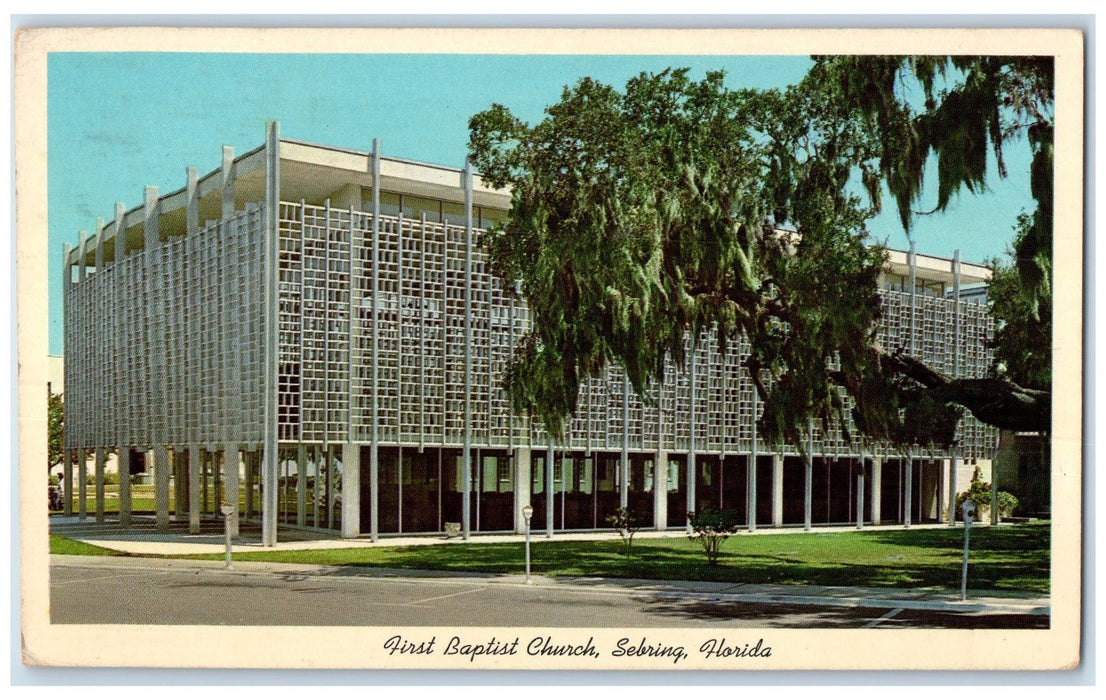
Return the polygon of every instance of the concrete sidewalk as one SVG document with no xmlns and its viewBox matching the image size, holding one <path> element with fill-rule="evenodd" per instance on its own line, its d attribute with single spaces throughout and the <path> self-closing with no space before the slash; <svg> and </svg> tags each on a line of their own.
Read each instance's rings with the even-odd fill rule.
<svg viewBox="0 0 1106 700">
<path fill-rule="evenodd" d="M 959 600 L 959 593 L 943 589 L 900 589 L 867 587 L 795 585 L 689 581 L 666 581 L 588 577 L 533 577 L 531 586 L 542 588 L 575 589 L 616 594 L 645 594 L 711 602 L 742 602 L 756 604 L 805 605 L 938 611 L 971 614 L 1007 614 L 1050 615 L 1049 595 L 1003 591 L 968 590 L 968 601 Z M 220 561 L 187 561 L 142 557 L 224 553 L 225 545 L 220 521 L 205 521 L 199 535 L 188 535 L 186 523 L 173 523 L 169 533 L 155 533 L 152 521 L 137 520 L 127 532 L 111 522 L 53 517 L 50 532 L 88 543 L 128 553 L 130 557 L 84 557 L 52 555 L 52 563 L 111 568 L 132 568 L 216 570 L 226 566 Z M 232 570 L 235 574 L 320 577 L 341 576 L 387 577 L 391 579 L 480 582 L 487 585 L 526 586 L 523 574 L 487 574 L 389 569 L 366 567 L 235 561 Z M 381 538 L 377 544 L 367 539 L 343 540 L 326 533 L 290 529 L 281 531 L 284 540 L 271 549 L 260 546 L 260 531 L 252 524 L 242 522 L 240 536 L 233 546 L 234 553 L 385 546 L 463 544 L 463 539 L 430 536 Z M 556 540 L 618 540 L 618 534 L 611 532 L 557 533 Z M 470 541 L 485 543 L 500 542 L 522 542 L 524 536 L 509 534 L 493 535 L 474 535 Z M 685 537 L 680 531 L 638 533 L 637 538 Z M 852 531 L 856 528 L 820 528 L 815 532 Z M 803 534 L 803 530 L 774 530 L 766 532 Z M 894 526 L 869 529 L 902 529 Z M 531 536 L 544 540 L 544 533 Z"/>
</svg>

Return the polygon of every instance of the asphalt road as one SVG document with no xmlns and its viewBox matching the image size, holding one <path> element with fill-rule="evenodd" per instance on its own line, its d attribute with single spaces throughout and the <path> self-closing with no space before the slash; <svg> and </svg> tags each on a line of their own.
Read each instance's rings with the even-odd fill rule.
<svg viewBox="0 0 1106 700">
<path fill-rule="evenodd" d="M 56 624 L 103 624 L 417 626 L 637 627 L 706 628 L 737 625 L 749 628 L 1048 628 L 1048 616 L 1021 614 L 973 614 L 883 607 L 867 608 L 829 605 L 756 603 L 723 597 L 708 598 L 658 590 L 597 588 L 578 585 L 549 584 L 524 585 L 520 579 L 507 580 L 476 576 L 399 574 L 352 568 L 296 571 L 227 570 L 180 561 L 151 567 L 121 560 L 92 558 L 95 564 L 68 563 L 51 565 L 51 621 Z"/>
</svg>

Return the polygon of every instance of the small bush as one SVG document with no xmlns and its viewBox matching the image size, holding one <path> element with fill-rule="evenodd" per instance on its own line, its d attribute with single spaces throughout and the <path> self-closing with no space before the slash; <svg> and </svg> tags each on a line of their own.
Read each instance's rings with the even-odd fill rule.
<svg viewBox="0 0 1106 700">
<path fill-rule="evenodd" d="M 716 566 L 720 553 L 720 547 L 723 542 L 740 529 L 740 522 L 737 512 L 732 510 L 720 511 L 704 507 L 701 511 L 688 513 L 692 530 L 689 539 L 698 539 L 706 554 L 710 566 Z"/>
<path fill-rule="evenodd" d="M 626 557 L 630 555 L 633 542 L 633 537 L 640 528 L 640 519 L 627 508 L 619 507 L 614 514 L 606 517 L 606 522 L 612 526 L 620 535 L 625 548 Z"/>
<path fill-rule="evenodd" d="M 957 519 L 963 520 L 962 505 L 969 497 L 975 502 L 977 510 L 976 521 L 982 520 L 982 515 L 985 510 L 989 511 L 991 504 L 991 483 L 982 481 L 981 469 L 977 466 L 974 471 L 969 491 L 962 492 L 957 495 L 955 506 Z M 1018 503 L 1018 499 L 1008 492 L 1000 491 L 997 495 L 999 517 L 1006 517 L 1012 514 Z"/>
</svg>

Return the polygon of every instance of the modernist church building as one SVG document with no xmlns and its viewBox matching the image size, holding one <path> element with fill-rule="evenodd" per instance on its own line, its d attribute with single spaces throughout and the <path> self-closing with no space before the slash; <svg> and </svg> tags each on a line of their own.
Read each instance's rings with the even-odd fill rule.
<svg viewBox="0 0 1106 700">
<path fill-rule="evenodd" d="M 795 446 L 763 444 L 756 433 L 757 398 L 742 366 L 747 345 L 721 356 L 709 339 L 643 403 L 615 367 L 585 385 L 568 433 L 552 442 L 537 421 L 513 413 L 500 381 L 513 347 L 530 322 L 525 303 L 512 298 L 488 268 L 478 237 L 509 210 L 510 193 L 490 188 L 473 172 L 382 156 L 378 141 L 369 153 L 284 140 L 273 122 L 262 147 L 238 156 L 224 147 L 221 167 L 203 176 L 188 167 L 184 188 L 164 195 L 147 187 L 143 203 L 131 209 L 116 204 L 115 216 L 64 253 L 66 472 L 95 455 L 95 515 L 103 519 L 103 463 L 116 450 L 122 474 L 140 464 L 153 471 L 157 527 L 187 519 L 193 532 L 224 503 L 243 503 L 229 519 L 260 519 L 263 544 L 275 544 L 280 528 L 316 528 L 345 536 L 522 531 L 522 506 L 534 506 L 533 528 L 548 533 L 609 527 L 605 518 L 624 505 L 649 529 L 685 528 L 689 509 L 736 509 L 749 528 L 937 521 L 947 517 L 950 495 L 964 489 L 976 463 L 989 469 L 997 434 L 966 416 L 954 452 L 923 446 L 908 451 L 846 442 L 838 432 L 815 432 L 807 460 Z M 959 299 L 960 289 L 988 281 L 987 267 L 892 250 L 883 282 L 883 346 L 908 348 L 927 364 L 952 376 L 984 376 L 992 323 L 985 305 Z M 129 479 L 120 479 L 120 521 L 131 524 Z M 66 488 L 66 513 L 74 508 Z"/>
</svg>

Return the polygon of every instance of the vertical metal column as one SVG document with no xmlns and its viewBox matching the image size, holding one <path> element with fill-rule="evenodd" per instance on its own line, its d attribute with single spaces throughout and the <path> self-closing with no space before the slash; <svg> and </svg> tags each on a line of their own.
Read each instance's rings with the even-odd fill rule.
<svg viewBox="0 0 1106 700">
<path fill-rule="evenodd" d="M 864 528 L 864 477 L 866 469 L 865 447 L 861 443 L 860 454 L 860 463 L 857 475 L 857 498 L 856 509 L 857 529 L 860 530 Z"/>
<path fill-rule="evenodd" d="M 332 369 L 331 365 L 330 336 L 332 314 L 330 306 L 330 275 L 331 213 L 329 198 L 324 201 L 323 292 L 323 354 L 324 358 L 323 369 L 324 374 L 323 391 L 323 425 L 322 444 L 325 455 L 325 491 L 326 529 L 334 529 L 333 470 L 336 462 L 331 459 L 329 438 L 331 415 L 330 394 Z"/>
<path fill-rule="evenodd" d="M 554 529 L 554 481 L 553 477 L 554 453 L 553 439 L 551 433 L 547 432 L 547 448 L 545 460 L 545 471 L 546 523 L 547 538 L 552 538 Z"/>
<path fill-rule="evenodd" d="M 804 512 L 804 530 L 810 531 L 812 526 L 812 489 L 813 467 L 813 430 L 813 417 L 808 417 L 808 442 L 806 454 L 805 465 Z"/>
<path fill-rule="evenodd" d="M 278 265 L 279 243 L 280 152 L 279 122 L 273 121 L 268 124 L 265 151 L 265 180 L 264 241 L 265 263 L 264 268 L 265 294 L 264 380 L 263 428 L 264 432 L 262 478 L 262 546 L 273 546 L 277 543 L 278 451 L 278 416 L 277 412 L 278 390 L 278 356 L 279 270 Z"/>
<path fill-rule="evenodd" d="M 959 378 L 960 330 L 960 297 L 961 271 L 960 250 L 955 249 L 953 259 L 953 285 L 954 293 L 953 316 L 952 365 L 952 378 Z M 954 446 L 951 452 L 948 487 L 948 527 L 954 527 L 956 523 L 957 474 L 959 458 L 958 453 L 958 447 Z"/>
<path fill-rule="evenodd" d="M 95 487 L 95 520 L 99 523 L 104 521 L 104 508 L 105 504 L 104 483 L 105 451 L 103 447 L 97 447 L 94 451 Z"/>
<path fill-rule="evenodd" d="M 623 406 L 622 425 L 620 474 L 619 495 L 620 507 L 624 509 L 628 508 L 629 472 L 628 439 L 629 405 L 629 385 L 628 376 L 624 369 L 623 374 Z"/>
<path fill-rule="evenodd" d="M 426 340 L 426 308 L 427 304 L 426 287 L 426 215 L 423 211 L 420 220 L 420 253 L 419 276 L 420 284 L 419 307 L 419 337 L 420 341 L 419 354 L 419 440 L 418 453 L 422 453 L 425 447 L 426 366 L 425 350 Z"/>
<path fill-rule="evenodd" d="M 915 358 L 916 346 L 916 243 L 911 239 L 909 251 L 910 305 L 909 344 L 909 354 Z M 911 524 L 912 493 L 913 487 L 913 456 L 912 451 L 908 451 L 908 456 L 905 471 L 905 483 L 901 485 L 904 490 L 903 513 L 903 526 L 909 528 Z"/>
<path fill-rule="evenodd" d="M 296 522 L 297 526 L 304 526 L 306 521 L 306 445 L 300 442 L 297 447 L 297 478 L 296 482 L 297 510 Z"/>
<path fill-rule="evenodd" d="M 686 511 L 689 513 L 697 511 L 696 504 L 696 487 L 697 467 L 696 444 L 696 349 L 693 342 L 690 353 L 689 362 L 689 446 L 687 460 L 687 479 Z M 690 515 L 686 520 L 686 531 L 691 534 L 691 526 Z"/>
<path fill-rule="evenodd" d="M 462 514 L 463 538 L 467 540 L 470 535 L 470 493 L 472 481 L 472 466 L 471 462 L 472 422 L 471 392 L 472 374 L 472 322 L 473 233 L 472 218 L 473 194 L 473 179 L 471 163 L 466 160 L 463 175 L 465 222 L 465 247 L 464 322 L 464 407 L 463 452 L 463 482 L 465 486 L 462 495 Z"/>
<path fill-rule="evenodd" d="M 747 512 L 748 528 L 750 532 L 756 532 L 757 504 L 757 472 L 758 446 L 757 423 L 758 395 L 756 386 L 753 386 L 752 395 L 751 450 L 748 463 L 747 474 Z"/>
<path fill-rule="evenodd" d="M 373 542 L 378 541 L 379 535 L 379 317 L 380 213 L 380 140 L 374 137 L 372 157 L 372 204 L 373 208 L 372 231 L 372 271 L 371 275 L 372 295 L 371 334 L 371 422 L 370 447 L 370 537 Z"/>
</svg>

